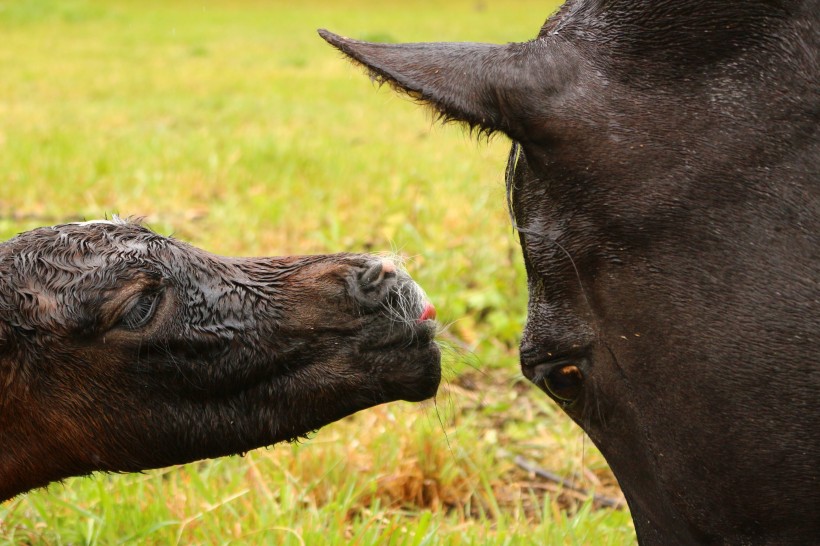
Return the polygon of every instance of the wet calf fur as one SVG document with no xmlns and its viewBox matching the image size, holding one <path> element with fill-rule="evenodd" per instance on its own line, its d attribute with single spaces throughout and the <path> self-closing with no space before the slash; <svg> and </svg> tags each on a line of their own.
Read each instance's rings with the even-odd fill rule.
<svg viewBox="0 0 820 546">
<path fill-rule="evenodd" d="M 480 131 L 505 133 L 514 141 L 506 173 L 510 211 L 522 245 L 531 299 L 521 347 L 522 372 L 564 408 L 601 449 L 623 487 L 641 544 L 810 544 L 820 538 L 820 371 L 820 199 L 819 96 L 820 4 L 816 1 L 569 0 L 543 27 L 534 41 L 501 45 L 461 43 L 372 44 L 321 32 L 324 38 L 381 80 L 429 105 L 446 118 L 464 122 Z"/>
<path fill-rule="evenodd" d="M 365 255 L 346 254 L 243 259 L 216 256 L 131 223 L 117 221 L 56 226 L 26 232 L 0 245 L 0 501 L 55 480 L 96 471 L 135 471 L 241 452 L 295 438 L 359 410 L 393 400 L 421 401 L 434 395 L 440 380 L 440 354 L 433 340 L 435 326 L 430 311 L 421 289 L 392 262 Z"/>
</svg>

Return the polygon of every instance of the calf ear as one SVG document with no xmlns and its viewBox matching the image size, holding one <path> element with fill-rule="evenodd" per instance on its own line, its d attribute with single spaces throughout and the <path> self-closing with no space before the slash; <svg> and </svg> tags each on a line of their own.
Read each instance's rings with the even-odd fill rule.
<svg viewBox="0 0 820 546">
<path fill-rule="evenodd" d="M 355 61 L 366 67 L 373 78 L 380 82 L 385 82 L 434 108 L 446 119 L 458 120 L 488 132 L 501 130 L 516 140 L 524 139 L 526 131 L 526 120 L 520 119 L 522 114 L 539 111 L 533 102 L 555 93 L 561 81 L 550 68 L 554 62 L 551 55 L 544 55 L 546 46 L 542 41 L 497 45 L 477 43 L 420 43 L 392 44 L 372 43 L 345 38 L 324 30 L 318 30 L 321 37 Z"/>
</svg>

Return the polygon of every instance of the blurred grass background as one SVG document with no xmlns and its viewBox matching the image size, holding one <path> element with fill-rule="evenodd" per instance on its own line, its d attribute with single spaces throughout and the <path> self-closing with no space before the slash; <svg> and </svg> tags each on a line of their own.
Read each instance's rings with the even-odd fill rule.
<svg viewBox="0 0 820 546">
<path fill-rule="evenodd" d="M 33 227 L 115 214 L 142 216 L 157 231 L 224 255 L 268 255 L 391 250 L 408 257 L 408 267 L 436 304 L 446 329 L 445 383 L 435 402 L 418 405 L 398 403 L 371 409 L 320 430 L 310 441 L 138 475 L 103 475 L 69 480 L 0 505 L 0 544 L 622 544 L 635 541 L 627 510 L 601 507 L 591 493 L 622 499 L 610 471 L 593 445 L 545 396 L 521 378 L 516 349 L 526 310 L 525 275 L 504 205 L 503 170 L 509 143 L 503 136 L 485 142 L 457 126 L 436 126 L 427 112 L 387 89 L 379 89 L 315 34 L 320 26 L 359 39 L 382 41 L 520 41 L 532 38 L 557 2 L 312 0 L 301 2 L 270 1 L 0 0 L 0 241 Z M 519 456 L 575 482 L 581 493 L 531 475 L 514 462 Z"/>
</svg>

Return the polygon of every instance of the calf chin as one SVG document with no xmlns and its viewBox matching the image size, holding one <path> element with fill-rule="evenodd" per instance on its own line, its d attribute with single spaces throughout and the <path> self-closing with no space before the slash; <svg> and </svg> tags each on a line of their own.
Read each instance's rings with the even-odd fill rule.
<svg viewBox="0 0 820 546">
<path fill-rule="evenodd" d="M 434 340 L 435 322 L 420 319 L 429 305 L 419 286 L 392 262 L 371 256 L 350 254 L 249 259 L 223 258 L 156 234 L 138 224 L 118 221 L 64 225 L 26 232 L 0 245 L 0 388 L 0 500 L 57 479 L 98 471 L 136 471 L 242 452 L 299 437 L 361 409 L 400 399 L 419 401 L 435 395 L 440 379 L 440 353 Z"/>
</svg>

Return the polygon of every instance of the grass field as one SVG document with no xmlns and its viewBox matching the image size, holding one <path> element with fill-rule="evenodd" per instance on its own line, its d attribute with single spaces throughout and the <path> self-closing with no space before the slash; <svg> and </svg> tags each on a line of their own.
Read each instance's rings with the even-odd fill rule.
<svg viewBox="0 0 820 546">
<path fill-rule="evenodd" d="M 547 398 L 521 378 L 516 349 L 526 312 L 526 285 L 518 247 L 505 213 L 502 175 L 508 144 L 503 137 L 481 142 L 458 126 L 436 126 L 424 110 L 386 89 L 379 89 L 315 35 L 320 26 L 358 38 L 386 41 L 465 40 L 501 42 L 531 39 L 555 4 L 530 1 L 364 1 L 82 1 L 0 0 L 0 241 L 36 226 L 116 214 L 143 216 L 153 229 L 227 256 L 392 250 L 408 257 L 408 267 L 437 305 L 447 344 L 444 385 L 434 403 L 383 405 L 326 427 L 301 444 L 287 444 L 234 457 L 132 475 L 103 475 L 69 480 L 0 505 L 0 544 L 397 544 L 627 544 L 635 541 L 627 510 L 600 507 L 591 494 L 622 499 L 612 476 L 593 444 Z M 521 469 L 516 456 L 575 482 L 581 492 L 566 489 Z"/>
</svg>

